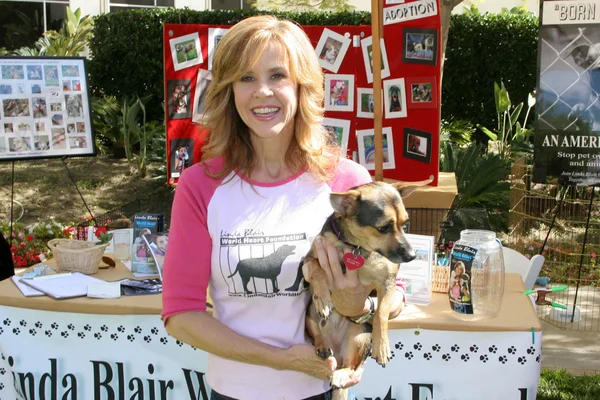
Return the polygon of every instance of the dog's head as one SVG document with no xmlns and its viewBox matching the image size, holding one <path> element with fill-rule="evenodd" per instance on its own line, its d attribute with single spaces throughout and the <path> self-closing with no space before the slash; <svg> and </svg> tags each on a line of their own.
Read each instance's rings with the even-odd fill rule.
<svg viewBox="0 0 600 400">
<path fill-rule="evenodd" d="M 344 92 L 345 86 L 345 82 L 341 80 L 337 80 L 339 81 L 336 81 L 331 90 L 332 94 L 334 94 L 338 96 L 342 94 Z"/>
<path fill-rule="evenodd" d="M 392 101 L 398 101 L 399 97 L 399 93 L 400 89 L 396 86 L 394 85 L 389 88 Z"/>
<path fill-rule="evenodd" d="M 415 258 L 415 254 L 406 237 L 403 228 L 408 219 L 408 215 L 401 198 L 406 197 L 418 187 L 430 183 L 432 179 L 424 181 L 414 182 L 399 182 L 391 184 L 377 181 L 355 187 L 346 192 L 331 194 L 331 202 L 336 216 L 340 218 L 340 228 L 348 242 L 361 247 L 369 251 L 375 251 L 395 263 L 409 262 Z"/>
<path fill-rule="evenodd" d="M 326 47 L 325 57 L 328 61 L 333 62 L 334 62 L 338 54 L 339 50 L 334 44 L 329 43 Z"/>
</svg>

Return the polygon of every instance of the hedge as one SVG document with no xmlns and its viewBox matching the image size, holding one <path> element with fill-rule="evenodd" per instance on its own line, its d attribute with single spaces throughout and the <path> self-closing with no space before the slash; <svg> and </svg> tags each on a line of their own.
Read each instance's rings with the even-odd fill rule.
<svg viewBox="0 0 600 400">
<path fill-rule="evenodd" d="M 527 95 L 535 87 L 538 22 L 534 16 L 506 14 L 485 14 L 481 15 L 453 15 L 447 49 L 442 92 L 442 117 L 447 120 L 451 117 L 469 120 L 490 127 L 494 126 L 496 118 L 493 96 L 493 82 L 503 80 L 512 98 L 517 101 L 526 101 Z M 248 16 L 267 13 L 253 10 L 217 11 L 198 11 L 185 9 L 156 9 L 126 10 L 116 13 L 105 14 L 95 17 L 94 35 L 90 42 L 90 60 L 88 67 L 93 93 L 119 96 L 154 95 L 147 107 L 150 119 L 163 119 L 163 96 L 162 25 L 166 23 L 231 25 Z M 274 15 L 291 19 L 302 25 L 370 25 L 370 12 L 314 13 L 268 12 Z"/>
</svg>

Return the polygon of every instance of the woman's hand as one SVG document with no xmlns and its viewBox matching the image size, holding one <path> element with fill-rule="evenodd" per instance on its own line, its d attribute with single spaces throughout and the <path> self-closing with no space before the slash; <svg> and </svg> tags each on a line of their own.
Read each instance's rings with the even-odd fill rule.
<svg viewBox="0 0 600 400">
<path fill-rule="evenodd" d="M 330 243 L 320 235 L 315 240 L 315 246 L 318 258 L 321 268 L 325 271 L 332 294 L 332 301 L 337 312 L 343 315 L 352 317 L 362 315 L 365 311 L 365 302 L 369 294 L 370 290 L 362 285 L 359 280 L 357 271 L 348 269 L 343 273 L 340 260 L 347 253 L 352 251 L 348 248 L 338 249 L 334 243 Z"/>
</svg>

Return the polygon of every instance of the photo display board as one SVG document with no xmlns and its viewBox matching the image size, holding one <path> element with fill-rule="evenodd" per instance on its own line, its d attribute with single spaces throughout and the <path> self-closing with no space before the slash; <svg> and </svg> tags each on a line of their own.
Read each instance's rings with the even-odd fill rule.
<svg viewBox="0 0 600 400">
<path fill-rule="evenodd" d="M 536 95 L 536 124 L 533 178 L 534 182 L 584 186 L 600 184 L 600 5 L 597 0 L 555 1 L 545 0 L 541 4 L 538 61 L 538 81 Z"/>
<path fill-rule="evenodd" d="M 85 57 L 0 57 L 0 161 L 71 156 L 89 156 L 96 155 L 85 61 Z"/>
<path fill-rule="evenodd" d="M 389 1 L 383 7 L 384 31 L 380 43 L 381 52 L 382 106 L 383 174 L 385 178 L 407 181 L 425 180 L 433 176 L 432 186 L 437 186 L 439 167 L 440 90 L 441 26 L 439 11 L 439 0 L 408 1 L 400 3 Z M 372 68 L 372 41 L 371 26 L 302 26 L 313 45 L 324 73 L 325 97 L 325 117 L 323 124 L 347 154 L 375 174 L 373 77 Z M 230 26 L 179 24 L 165 24 L 163 37 L 167 142 L 167 171 L 169 184 L 176 184 L 181 172 L 201 159 L 201 147 L 208 133 L 200 124 L 204 112 L 203 99 L 211 79 L 212 56 L 215 48 Z"/>
</svg>

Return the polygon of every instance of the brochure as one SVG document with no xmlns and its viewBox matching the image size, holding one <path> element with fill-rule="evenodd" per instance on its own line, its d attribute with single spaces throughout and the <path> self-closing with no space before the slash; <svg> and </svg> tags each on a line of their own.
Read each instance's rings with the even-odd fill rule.
<svg viewBox="0 0 600 400">
<path fill-rule="evenodd" d="M 432 271 L 434 259 L 434 248 L 435 238 L 430 236 L 411 234 L 406 234 L 408 240 L 416 253 L 416 257 L 413 261 L 400 264 L 399 277 L 406 284 L 406 303 L 411 304 L 426 305 L 430 303 L 432 299 L 431 281 L 432 279 Z"/>
<path fill-rule="evenodd" d="M 167 239 L 165 233 L 163 233 L 164 227 L 164 215 L 153 213 L 136 213 L 133 218 L 133 236 L 131 273 L 158 274 L 157 266 L 149 245 L 154 244 L 156 253 L 164 254 Z"/>
</svg>

